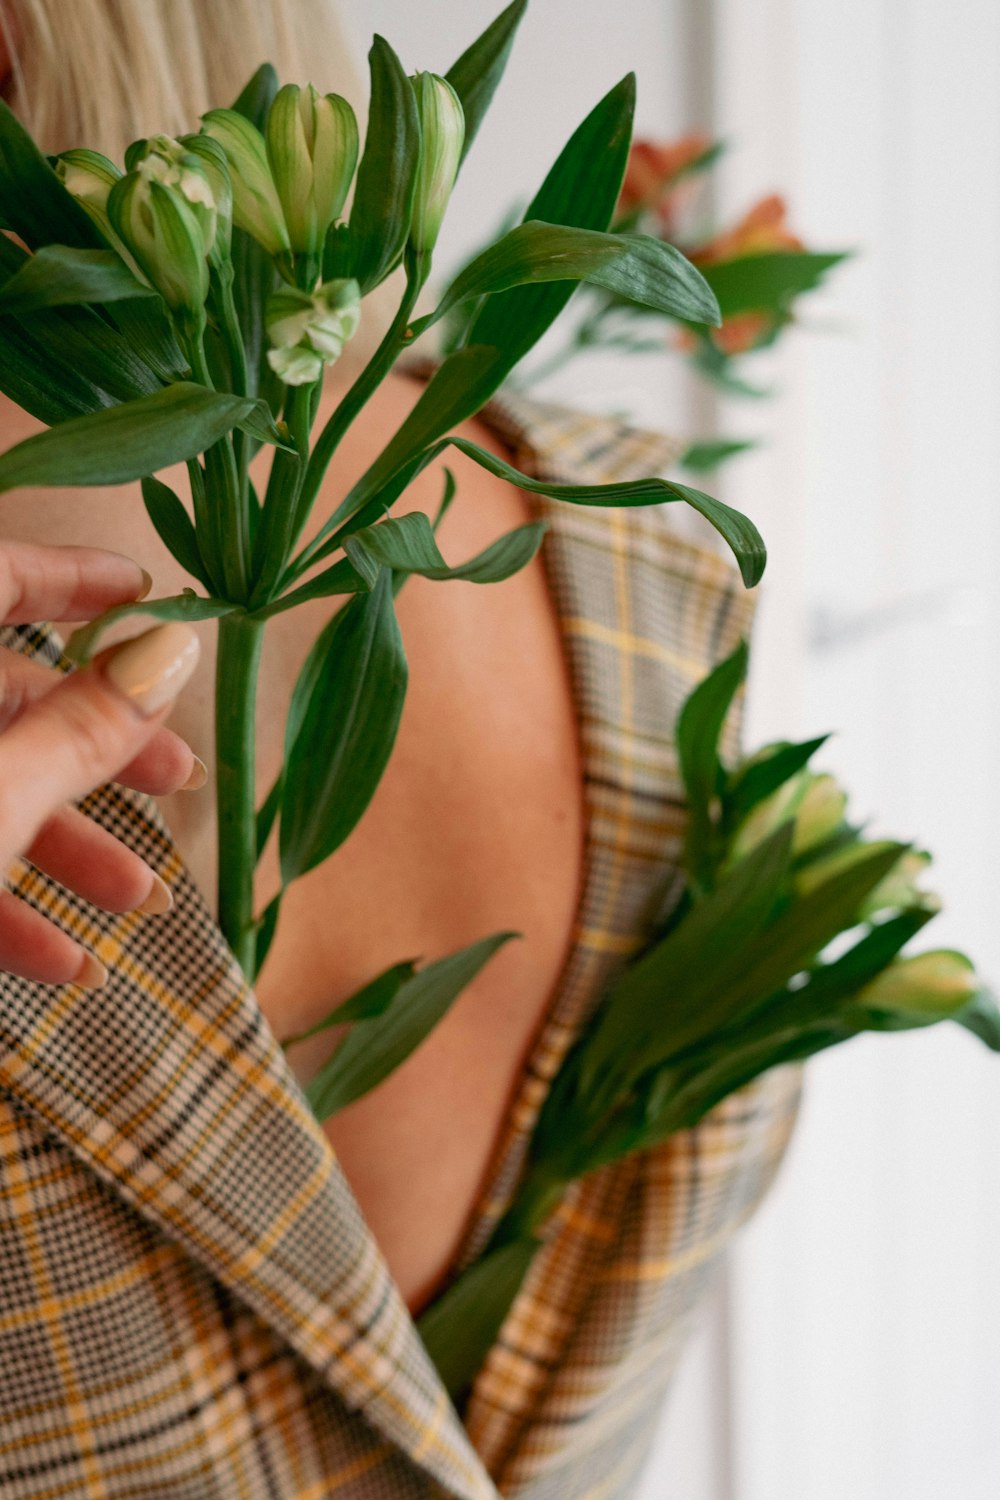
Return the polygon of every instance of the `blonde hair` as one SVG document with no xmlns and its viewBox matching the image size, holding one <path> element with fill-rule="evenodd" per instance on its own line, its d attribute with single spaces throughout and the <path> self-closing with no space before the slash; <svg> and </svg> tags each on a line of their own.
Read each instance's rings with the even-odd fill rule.
<svg viewBox="0 0 1000 1500">
<path fill-rule="evenodd" d="M 358 109 L 363 101 L 357 72 L 331 0 L 67 0 L 8 0 L 0 15 L 12 60 L 11 104 L 43 149 L 52 153 L 81 145 L 98 150 L 119 162 L 129 141 L 153 133 L 177 134 L 198 129 L 199 116 L 208 108 L 231 104 L 257 66 L 271 60 L 282 82 L 312 82 L 324 92 L 340 92 Z"/>
</svg>

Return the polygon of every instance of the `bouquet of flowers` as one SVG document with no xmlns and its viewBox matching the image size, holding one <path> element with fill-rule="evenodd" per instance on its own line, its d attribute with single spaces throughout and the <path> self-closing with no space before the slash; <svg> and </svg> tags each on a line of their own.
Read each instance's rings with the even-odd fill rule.
<svg viewBox="0 0 1000 1500">
<path fill-rule="evenodd" d="M 492 1344 L 543 1239 L 546 1222 L 571 1182 L 698 1123 L 714 1105 L 777 1065 L 798 1061 L 867 1031 L 901 1031 L 952 1019 L 1000 1052 L 1000 1011 L 964 954 L 946 949 L 902 956 L 904 947 L 940 909 L 938 898 L 918 885 L 931 856 L 894 840 L 870 840 L 846 818 L 848 797 L 832 775 L 812 772 L 808 763 L 827 739 L 773 744 L 729 767 L 722 762 L 718 747 L 726 716 L 746 673 L 748 653 L 743 643 L 689 697 L 678 722 L 678 750 L 689 809 L 684 888 L 664 927 L 615 981 L 563 1064 L 541 1110 L 517 1192 L 482 1255 L 422 1317 L 420 1330 L 454 1397 L 461 1397 Z"/>
</svg>

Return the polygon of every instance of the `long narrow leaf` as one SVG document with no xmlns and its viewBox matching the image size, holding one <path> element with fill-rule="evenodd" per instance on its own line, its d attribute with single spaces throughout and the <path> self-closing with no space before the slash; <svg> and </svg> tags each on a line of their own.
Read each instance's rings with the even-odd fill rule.
<svg viewBox="0 0 1000 1500">
<path fill-rule="evenodd" d="M 418 1328 L 425 1347 L 452 1399 L 457 1401 L 468 1387 L 496 1341 L 503 1323 L 541 1244 L 536 1238 L 524 1238 L 512 1242 L 488 1253 L 461 1276 L 419 1319 Z"/>
<path fill-rule="evenodd" d="M 420 970 L 400 986 L 384 1012 L 356 1023 L 340 1047 L 305 1090 L 310 1106 L 320 1123 L 379 1085 L 423 1043 L 460 995 L 500 947 L 519 933 L 503 932 L 477 942 Z"/>
<path fill-rule="evenodd" d="M 64 422 L 57 427 L 31 437 L 0 455 L 0 492 L 23 486 L 82 486 L 127 483 L 204 452 L 251 413 L 253 402 L 190 383 L 178 383 L 136 400 Z"/>
<path fill-rule="evenodd" d="M 31 249 L 54 243 L 83 248 L 100 247 L 102 242 L 90 218 L 68 191 L 26 130 L 4 101 L 0 100 L 0 211 L 8 224 Z"/>
<path fill-rule="evenodd" d="M 284 1050 L 337 1026 L 375 1019 L 384 1014 L 394 1000 L 401 986 L 415 975 L 416 960 L 404 960 L 390 966 L 333 1009 L 328 1015 L 314 1026 L 283 1041 L 281 1045 Z"/>
<path fill-rule="evenodd" d="M 66 646 L 66 655 L 79 664 L 84 664 L 91 658 L 102 635 L 113 625 L 122 619 L 134 615 L 161 621 L 175 621 L 194 622 L 221 617 L 239 610 L 239 606 L 223 600 L 199 597 L 190 591 L 177 596 L 127 603 L 113 607 L 73 633 Z"/>
<path fill-rule="evenodd" d="M 516 31 L 526 9 L 527 0 L 514 0 L 487 28 L 450 68 L 445 76 L 456 92 L 463 107 L 465 127 L 462 161 L 469 151 L 505 69 Z"/>
<path fill-rule="evenodd" d="M 423 512 L 412 512 L 353 532 L 344 541 L 345 551 L 360 573 L 368 572 L 373 581 L 380 565 L 437 580 L 459 579 L 479 583 L 499 582 L 525 567 L 537 553 L 546 529 L 545 522 L 529 523 L 514 529 L 465 563 L 449 567 L 438 548 L 431 523 Z"/>
<path fill-rule="evenodd" d="M 405 654 L 393 606 L 390 575 L 385 570 L 373 590 L 354 598 L 334 618 L 303 719 L 287 762 L 280 825 L 280 851 L 282 882 L 286 885 L 322 862 L 340 846 L 361 818 L 375 792 L 393 748 L 405 697 L 407 677 Z"/>
<path fill-rule="evenodd" d="M 39 308 L 75 304 L 104 304 L 123 300 L 157 296 L 152 288 L 140 282 L 118 254 L 110 249 L 82 249 L 59 245 L 42 246 L 0 290 L 0 312 L 22 314 Z"/>
<path fill-rule="evenodd" d="M 688 826 L 685 843 L 685 864 L 694 883 L 702 888 L 710 884 L 715 869 L 714 826 L 712 809 L 722 773 L 719 745 L 723 727 L 746 675 L 748 660 L 748 645 L 742 639 L 732 654 L 716 667 L 688 697 L 679 716 L 677 728 L 677 749 L 688 805 Z"/>
<path fill-rule="evenodd" d="M 160 480 L 147 475 L 142 481 L 142 494 L 147 513 L 160 538 L 177 561 L 208 590 L 211 586 L 200 552 L 194 526 L 186 509 L 175 493 Z"/>
</svg>

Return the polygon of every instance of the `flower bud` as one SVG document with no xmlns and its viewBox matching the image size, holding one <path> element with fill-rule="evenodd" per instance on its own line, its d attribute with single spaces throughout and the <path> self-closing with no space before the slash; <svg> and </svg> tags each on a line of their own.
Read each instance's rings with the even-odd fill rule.
<svg viewBox="0 0 1000 1500">
<path fill-rule="evenodd" d="M 810 774 L 805 791 L 796 811 L 792 850 L 793 856 L 797 856 L 825 842 L 842 827 L 848 799 L 846 793 L 831 774 Z"/>
<path fill-rule="evenodd" d="M 855 996 L 854 1003 L 872 1009 L 933 1017 L 946 1017 L 961 1009 L 973 999 L 980 987 L 973 965 L 965 955 L 953 950 L 936 950 L 907 958 L 897 959 Z"/>
<path fill-rule="evenodd" d="M 336 95 L 320 96 L 311 84 L 303 88 L 289 84 L 279 90 L 269 112 L 266 129 L 267 154 L 293 252 L 318 255 L 328 228 L 342 209 L 356 167 L 359 147 L 358 127 L 350 103 Z"/>
<path fill-rule="evenodd" d="M 115 237 L 107 213 L 107 201 L 112 188 L 123 175 L 119 168 L 100 153 L 86 149 L 73 149 L 62 153 L 56 162 L 55 169 L 67 191 L 76 199 L 105 237 L 114 241 Z"/>
<path fill-rule="evenodd" d="M 108 198 L 108 212 L 113 227 L 135 259 L 144 274 L 174 312 L 201 312 L 208 292 L 207 246 L 202 225 L 186 198 L 174 188 L 163 184 L 155 175 L 141 169 L 127 173 L 113 188 Z"/>
<path fill-rule="evenodd" d="M 353 278 L 329 281 L 310 294 L 291 287 L 280 288 L 269 297 L 266 312 L 266 329 L 273 348 L 267 353 L 270 366 L 287 385 L 309 384 L 320 377 L 324 365 L 332 364 L 340 355 L 346 343 L 356 331 L 360 320 L 361 304 L 359 284 Z"/>
<path fill-rule="evenodd" d="M 233 222 L 256 239 L 269 254 L 276 255 L 290 251 L 290 243 L 281 205 L 268 161 L 264 138 L 254 125 L 235 110 L 215 109 L 202 116 L 204 132 L 221 145 L 227 158 L 233 193 Z"/>
<path fill-rule="evenodd" d="M 207 256 L 213 265 L 219 265 L 228 257 L 230 249 L 232 213 L 232 193 L 224 151 L 220 146 L 206 137 L 193 136 L 183 141 L 160 135 L 134 143 L 127 149 L 125 161 L 128 169 L 175 190 L 187 203 L 200 226 Z"/>
<path fill-rule="evenodd" d="M 937 912 L 941 905 L 940 898 L 933 893 L 919 889 L 917 882 L 931 864 L 931 856 L 927 852 L 910 850 L 905 853 L 868 897 L 862 914 L 866 917 L 874 916 L 881 911 L 889 909 L 903 910 L 917 907 Z"/>
<path fill-rule="evenodd" d="M 460 163 L 465 133 L 464 112 L 457 93 L 444 78 L 424 71 L 412 78 L 421 129 L 421 145 L 416 180 L 410 235 L 410 243 L 418 252 L 429 252 L 434 248 Z"/>
<path fill-rule="evenodd" d="M 754 806 L 737 828 L 731 844 L 729 862 L 743 858 L 781 826 L 795 817 L 808 789 L 809 772 L 801 771 L 784 782 L 772 793 Z"/>
</svg>

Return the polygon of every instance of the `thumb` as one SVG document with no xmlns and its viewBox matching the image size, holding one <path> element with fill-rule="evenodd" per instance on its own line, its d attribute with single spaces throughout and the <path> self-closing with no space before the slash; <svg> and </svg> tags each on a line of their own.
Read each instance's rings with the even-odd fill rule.
<svg viewBox="0 0 1000 1500">
<path fill-rule="evenodd" d="M 40 826 L 64 803 L 75 801 L 112 778 L 140 752 L 166 717 L 172 703 L 193 672 L 199 657 L 199 639 L 189 625 L 172 622 L 158 627 L 102 653 L 90 667 L 70 675 L 43 697 L 28 706 L 0 737 L 0 853 L 4 868 L 31 843 Z"/>
</svg>

